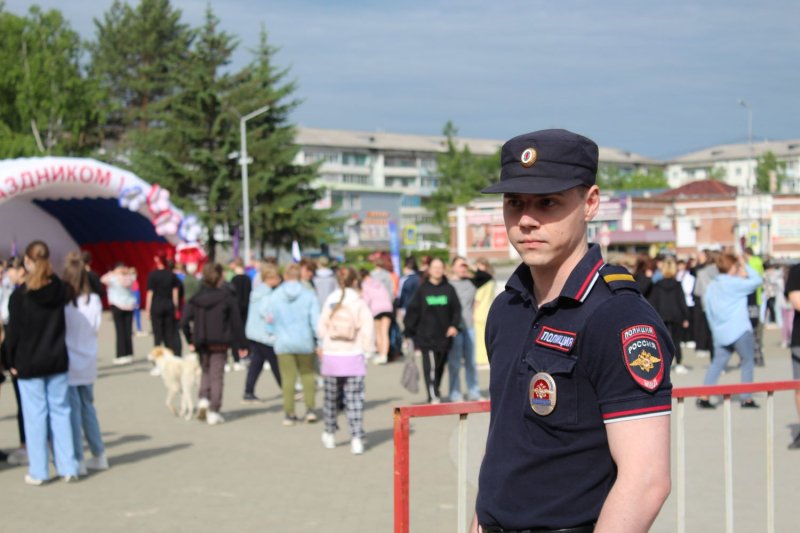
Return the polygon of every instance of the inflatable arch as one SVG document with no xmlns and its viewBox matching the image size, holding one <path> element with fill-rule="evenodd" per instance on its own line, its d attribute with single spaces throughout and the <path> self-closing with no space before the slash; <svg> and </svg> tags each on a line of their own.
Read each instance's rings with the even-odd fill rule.
<svg viewBox="0 0 800 533">
<path fill-rule="evenodd" d="M 23 253 L 27 243 L 38 238 L 45 241 L 51 249 L 51 259 L 57 272 L 61 271 L 65 255 L 70 251 L 79 249 L 91 252 L 93 269 L 102 274 L 120 261 L 136 268 L 142 288 L 147 274 L 153 267 L 153 258 L 158 252 L 173 257 L 177 251 L 190 256 L 203 256 L 202 248 L 196 243 L 203 229 L 194 215 L 185 216 L 169 200 L 169 192 L 155 184 L 149 184 L 131 172 L 91 159 L 82 158 L 44 157 L 0 161 L 0 259 Z"/>
</svg>

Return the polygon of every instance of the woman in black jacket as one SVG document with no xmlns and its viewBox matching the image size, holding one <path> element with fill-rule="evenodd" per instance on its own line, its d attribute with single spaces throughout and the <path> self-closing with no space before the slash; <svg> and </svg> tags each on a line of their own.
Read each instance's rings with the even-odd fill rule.
<svg viewBox="0 0 800 533">
<path fill-rule="evenodd" d="M 25 249 L 24 264 L 27 272 L 24 283 L 14 291 L 9 302 L 8 355 L 10 370 L 18 379 L 23 411 L 29 467 L 25 482 L 32 485 L 40 485 L 49 478 L 48 431 L 51 436 L 57 473 L 66 481 L 75 481 L 78 475 L 78 464 L 74 452 L 67 382 L 68 357 L 65 339 L 64 305 L 66 300 L 63 283 L 53 272 L 49 259 L 49 249 L 43 241 L 34 241 Z"/>
<path fill-rule="evenodd" d="M 423 370 L 429 403 L 440 403 L 439 391 L 452 339 L 458 332 L 457 328 L 461 320 L 461 308 L 456 292 L 444 276 L 444 262 L 440 259 L 436 258 L 431 261 L 424 280 L 409 302 L 404 319 L 404 335 L 414 340 L 415 347 L 422 352 Z"/>
<path fill-rule="evenodd" d="M 191 351 L 198 350 L 202 372 L 199 394 L 198 411 L 198 420 L 206 419 L 210 426 L 224 422 L 220 412 L 222 401 L 224 370 L 228 349 L 234 347 L 242 358 L 247 356 L 246 341 L 236 298 L 232 291 L 223 285 L 224 280 L 222 266 L 217 263 L 209 263 L 203 266 L 201 288 L 186 304 L 181 321 L 182 327 Z"/>
<path fill-rule="evenodd" d="M 682 353 L 680 342 L 683 330 L 688 327 L 690 316 L 682 286 L 675 278 L 677 273 L 677 265 L 674 259 L 666 258 L 662 265 L 662 272 L 664 277 L 653 285 L 648 300 L 661 317 L 670 333 L 671 339 L 675 347 L 675 372 L 684 375 L 688 370 L 682 363 Z"/>
</svg>

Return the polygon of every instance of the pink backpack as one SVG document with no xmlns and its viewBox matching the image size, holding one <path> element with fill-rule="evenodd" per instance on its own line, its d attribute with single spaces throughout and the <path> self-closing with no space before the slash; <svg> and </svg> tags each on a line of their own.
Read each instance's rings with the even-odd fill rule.
<svg viewBox="0 0 800 533">
<path fill-rule="evenodd" d="M 332 340 L 345 341 L 352 341 L 356 339 L 357 331 L 357 325 L 356 318 L 348 307 L 341 305 L 337 305 L 331 314 L 328 321 L 328 334 Z"/>
</svg>

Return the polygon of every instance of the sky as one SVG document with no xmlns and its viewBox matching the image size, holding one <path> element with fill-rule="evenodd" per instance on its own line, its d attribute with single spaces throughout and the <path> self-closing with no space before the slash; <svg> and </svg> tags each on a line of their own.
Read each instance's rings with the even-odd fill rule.
<svg viewBox="0 0 800 533">
<path fill-rule="evenodd" d="M 209 3 L 225 30 L 241 40 L 232 65 L 233 70 L 249 62 L 263 23 L 272 45 L 281 48 L 275 59 L 298 83 L 302 103 L 291 119 L 301 126 L 421 134 L 441 134 L 444 124 L 451 119 L 462 136 L 504 140 L 525 132 L 552 127 L 567 128 L 590 137 L 598 143 L 662 160 L 718 144 L 748 141 L 747 104 L 752 113 L 753 140 L 800 139 L 800 41 L 797 37 L 800 3 L 795 0 L 672 0 L 668 2 L 643 2 L 639 0 L 409 0 L 398 2 L 345 0 L 171 0 L 188 24 L 199 26 Z M 93 18 L 101 18 L 112 0 L 40 0 L 39 6 L 59 9 L 85 39 L 95 38 Z M 6 11 L 23 14 L 33 2 L 5 0 Z"/>
</svg>

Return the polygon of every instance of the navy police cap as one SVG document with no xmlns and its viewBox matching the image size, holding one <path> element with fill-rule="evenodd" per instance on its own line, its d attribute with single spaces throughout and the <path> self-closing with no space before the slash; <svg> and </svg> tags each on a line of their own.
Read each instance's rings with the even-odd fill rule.
<svg viewBox="0 0 800 533">
<path fill-rule="evenodd" d="M 512 138 L 503 145 L 501 155 L 501 168 L 500 181 L 484 189 L 482 193 L 512 193 L 545 194 L 560 192 L 581 185 L 591 186 L 595 184 L 598 162 L 598 147 L 593 141 L 585 137 L 563 129 L 548 129 L 525 134 Z"/>
</svg>

